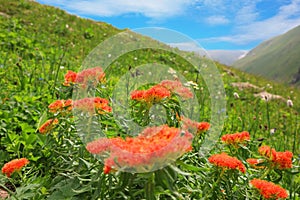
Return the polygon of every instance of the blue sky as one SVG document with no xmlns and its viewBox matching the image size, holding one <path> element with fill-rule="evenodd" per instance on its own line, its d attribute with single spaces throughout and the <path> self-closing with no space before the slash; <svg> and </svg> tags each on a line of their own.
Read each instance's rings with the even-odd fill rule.
<svg viewBox="0 0 300 200">
<path fill-rule="evenodd" d="M 36 0 L 41 3 L 55 6 L 65 10 L 68 12 L 79 16 L 109 23 L 118 28 L 127 28 L 131 29 L 147 27 L 162 27 L 171 29 L 187 35 L 199 43 L 206 50 L 218 49 L 233 50 L 250 50 L 264 40 L 274 37 L 300 25 L 300 0 L 199 0 L 97 0 Z"/>
</svg>

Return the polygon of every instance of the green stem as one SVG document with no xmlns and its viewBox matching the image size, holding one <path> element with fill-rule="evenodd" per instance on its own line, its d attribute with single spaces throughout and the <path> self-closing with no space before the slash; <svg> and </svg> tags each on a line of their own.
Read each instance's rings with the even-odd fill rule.
<svg viewBox="0 0 300 200">
<path fill-rule="evenodd" d="M 225 168 L 222 168 L 222 170 L 217 180 L 211 189 L 208 194 L 212 194 L 216 187 L 217 185 L 218 187 L 220 180 L 221 182 L 221 179 L 223 176 L 225 172 Z M 207 196 L 206 195 L 205 200 L 209 198 L 209 196 Z"/>
<path fill-rule="evenodd" d="M 259 179 L 264 179 L 270 172 L 272 168 L 270 167 L 268 167 L 268 168 Z"/>
</svg>

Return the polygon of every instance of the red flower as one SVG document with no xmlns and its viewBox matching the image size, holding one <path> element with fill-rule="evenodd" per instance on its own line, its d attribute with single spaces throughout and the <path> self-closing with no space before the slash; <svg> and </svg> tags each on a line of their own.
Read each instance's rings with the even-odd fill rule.
<svg viewBox="0 0 300 200">
<path fill-rule="evenodd" d="M 100 154 L 105 152 L 109 153 L 109 157 L 105 156 L 105 170 L 110 171 L 107 167 L 115 168 L 122 167 L 136 168 L 141 167 L 147 165 L 151 165 L 156 162 L 162 163 L 175 158 L 190 150 L 191 150 L 191 146 L 192 136 L 189 132 L 185 131 L 180 131 L 180 129 L 164 125 L 157 127 L 148 127 L 136 137 L 132 138 L 128 137 L 124 139 L 120 137 L 113 138 L 109 139 L 105 138 L 101 138 L 95 141 L 88 143 L 86 147 L 89 152 L 95 154 Z"/>
<path fill-rule="evenodd" d="M 272 163 L 274 167 L 278 167 L 280 169 L 285 169 L 292 168 L 292 161 L 293 153 L 289 151 L 283 152 L 275 152 L 277 151 L 273 148 L 268 147 L 270 146 L 261 146 L 258 151 L 261 155 L 267 157 L 270 162 L 272 162 Z"/>
<path fill-rule="evenodd" d="M 69 111 L 72 109 L 72 105 L 73 103 L 71 99 L 67 99 L 69 100 L 57 100 L 49 105 L 48 107 L 50 112 L 55 113 L 63 111 L 65 108 L 68 112 Z"/>
<path fill-rule="evenodd" d="M 105 165 L 103 169 L 104 174 L 106 174 L 111 173 L 109 172 L 113 169 L 109 166 Z"/>
<path fill-rule="evenodd" d="M 185 130 L 189 130 L 190 132 L 200 134 L 206 131 L 210 128 L 210 124 L 207 122 L 197 122 L 183 116 L 181 116 L 180 120 L 182 121 L 183 125 L 183 129 Z"/>
<path fill-rule="evenodd" d="M 95 154 L 99 154 L 104 151 L 108 149 L 111 144 L 110 140 L 106 138 L 101 138 L 99 139 L 94 141 L 87 144 L 86 148 L 90 153 Z"/>
<path fill-rule="evenodd" d="M 287 152 L 276 152 L 276 156 L 271 160 L 273 161 L 275 165 L 279 167 L 279 169 L 283 169 L 292 168 L 292 161 L 293 153 L 289 151 L 285 151 Z"/>
<path fill-rule="evenodd" d="M 171 94 L 169 90 L 159 85 L 155 85 L 147 90 L 136 90 L 131 93 L 131 99 L 134 100 L 140 101 L 144 101 L 148 103 L 158 102 L 165 98 L 167 98 L 171 96 Z"/>
<path fill-rule="evenodd" d="M 65 77 L 65 80 L 63 84 L 65 86 L 70 86 L 70 83 L 75 83 L 75 81 L 77 77 L 77 73 L 70 70 L 68 70 L 67 74 L 66 72 L 64 79 Z"/>
<path fill-rule="evenodd" d="M 222 136 L 221 139 L 224 143 L 232 145 L 237 146 L 237 144 L 244 143 L 246 141 L 250 140 L 250 136 L 249 132 L 243 131 L 243 132 L 231 134 L 227 134 Z"/>
<path fill-rule="evenodd" d="M 261 159 L 250 158 L 245 161 L 250 164 L 251 167 L 258 168 L 264 168 L 264 166 L 257 166 L 257 164 L 259 164 L 265 161 Z"/>
<path fill-rule="evenodd" d="M 259 164 L 259 160 L 254 158 L 250 158 L 246 160 L 250 165 L 255 165 Z"/>
<path fill-rule="evenodd" d="M 112 108 L 108 105 L 109 103 L 110 102 L 106 99 L 98 97 L 95 97 L 91 98 L 86 98 L 77 100 L 73 102 L 73 106 L 75 109 L 90 113 L 91 114 L 93 114 L 95 111 L 96 110 L 98 114 L 103 114 L 106 112 L 111 112 L 112 110 Z"/>
<path fill-rule="evenodd" d="M 258 179 L 254 179 L 250 181 L 250 184 L 254 187 L 259 190 L 260 193 L 264 198 L 269 199 L 284 199 L 288 198 L 288 195 L 285 189 L 284 189 L 278 185 L 274 184 L 274 183 L 263 180 Z"/>
<path fill-rule="evenodd" d="M 210 163 L 211 163 L 219 167 L 227 169 L 235 169 L 239 170 L 243 173 L 247 172 L 245 167 L 242 163 L 241 161 L 234 157 L 232 157 L 228 155 L 225 153 L 220 153 L 222 154 L 217 154 L 213 155 L 208 159 Z"/>
<path fill-rule="evenodd" d="M 15 173 L 13 172 L 18 171 L 23 167 L 29 163 L 29 162 L 26 158 L 22 158 L 20 159 L 15 159 L 5 164 L 2 168 L 2 172 L 4 175 L 5 173 L 7 177 L 10 177 L 12 173 Z"/>
<path fill-rule="evenodd" d="M 258 151 L 260 154 L 261 155 L 271 159 L 276 159 L 276 151 L 275 149 L 268 146 L 261 146 L 258 150 Z"/>
<path fill-rule="evenodd" d="M 131 95 L 131 99 L 134 100 L 141 101 L 145 99 L 145 91 L 143 90 L 136 90 L 132 92 Z"/>
<path fill-rule="evenodd" d="M 58 124 L 59 120 L 58 122 L 58 119 L 54 118 L 56 119 L 51 119 L 47 120 L 44 124 L 40 126 L 39 131 L 41 134 L 44 134 L 50 131 L 54 126 L 54 125 Z"/>
<path fill-rule="evenodd" d="M 98 82 L 104 82 L 105 80 L 105 74 L 102 69 L 101 67 L 95 67 L 93 68 L 89 68 L 82 71 L 77 74 L 76 83 L 79 83 L 85 86 L 89 83 L 93 83 L 91 84 L 94 85 L 94 86 L 98 84 Z"/>
<path fill-rule="evenodd" d="M 184 87 L 180 81 L 165 80 L 158 84 L 166 88 L 172 93 L 174 93 L 186 99 L 191 98 L 193 97 L 193 93 L 191 92 L 189 88 Z"/>
</svg>

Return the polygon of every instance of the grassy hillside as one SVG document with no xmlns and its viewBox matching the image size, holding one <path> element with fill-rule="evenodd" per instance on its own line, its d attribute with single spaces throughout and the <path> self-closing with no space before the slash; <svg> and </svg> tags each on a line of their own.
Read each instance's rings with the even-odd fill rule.
<svg viewBox="0 0 300 200">
<path fill-rule="evenodd" d="M 54 113 L 47 108 L 53 101 L 71 99 L 77 85 L 64 86 L 64 76 L 70 69 L 78 73 L 86 56 L 101 42 L 122 31 L 104 23 L 80 18 L 53 7 L 41 5 L 32 1 L 20 0 L 0 0 L 0 35 L 1 39 L 0 56 L 0 167 L 11 160 L 18 158 L 26 158 L 30 161 L 24 168 L 8 177 L 3 170 L 0 174 L 0 200 L 3 192 L 8 192 L 11 199 L 204 199 L 261 199 L 261 195 L 248 184 L 254 178 L 260 178 L 279 184 L 288 191 L 290 199 L 300 200 L 300 181 L 299 177 L 300 147 L 299 131 L 300 91 L 296 88 L 272 82 L 216 63 L 224 83 L 226 95 L 226 109 L 218 110 L 215 116 L 225 115 L 224 126 L 216 139 L 211 135 L 196 135 L 190 150 L 172 164 L 154 172 L 144 173 L 132 173 L 110 170 L 90 153 L 76 131 L 76 118 L 66 110 Z M 116 59 L 105 71 L 107 80 L 97 87 L 95 95 L 111 100 L 113 86 L 130 70 L 128 79 L 144 75 L 135 71 L 135 67 L 150 63 L 161 64 L 176 69 L 176 75 L 183 75 L 185 79 L 197 85 L 192 88 L 198 99 L 197 121 L 209 121 L 213 130 L 215 124 L 211 118 L 212 108 L 212 100 L 218 92 L 209 90 L 206 79 L 215 80 L 211 74 L 204 77 L 203 72 L 196 71 L 187 60 L 175 53 L 179 50 L 169 51 L 157 49 L 143 49 L 127 53 Z M 282 170 L 276 167 L 271 158 L 259 154 L 257 148 L 263 145 L 268 145 L 280 152 L 289 151 L 293 153 L 293 168 Z M 109 114 L 94 116 L 109 137 L 126 137 L 127 132 L 115 119 L 115 115 Z M 241 160 L 247 171 L 233 169 L 221 168 L 208 161 L 208 157 L 221 152 L 225 152 Z M 164 99 L 158 105 L 167 110 L 164 114 L 168 116 L 166 122 L 176 125 L 182 123 L 176 114 L 181 108 L 176 95 L 169 101 Z M 249 131 L 251 138 L 238 146 L 225 145 L 218 136 L 243 131 Z M 135 103 L 128 108 L 135 119 L 140 122 L 150 117 L 143 110 L 141 104 Z M 39 128 L 47 119 L 60 121 L 46 134 L 42 134 Z M 211 139 L 216 145 L 205 156 L 198 153 L 203 142 Z M 255 96 L 263 91 L 282 96 L 278 99 L 268 99 Z M 253 169 L 246 160 L 254 157 L 266 161 Z M 143 40 L 150 43 L 164 45 L 147 38 L 137 35 L 129 40 Z M 84 124 L 78 132 L 87 130 L 91 124 Z M 199 63 L 205 64 L 211 61 L 197 57 Z M 287 106 L 288 97 L 294 102 L 292 107 Z M 194 53 L 184 52 L 190 58 L 195 57 Z M 150 87 L 151 84 L 142 86 L 145 88 Z M 233 95 L 238 92 L 239 98 Z"/>
<path fill-rule="evenodd" d="M 263 76 L 272 79 L 289 83 L 293 81 L 298 73 L 300 66 L 300 25 L 284 34 L 264 42 L 252 50 L 243 58 L 235 62 L 233 66 L 243 71 Z"/>
</svg>

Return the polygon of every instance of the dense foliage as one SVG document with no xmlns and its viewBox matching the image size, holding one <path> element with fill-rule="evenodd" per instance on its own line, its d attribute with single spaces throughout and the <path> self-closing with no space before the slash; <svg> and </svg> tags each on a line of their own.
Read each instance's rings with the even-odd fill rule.
<svg viewBox="0 0 300 200">
<path fill-rule="evenodd" d="M 189 141 L 192 148 L 184 148 L 181 152 L 182 156 L 163 168 L 147 173 L 132 173 L 110 168 L 91 154 L 95 149 L 88 148 L 78 133 L 76 118 L 70 110 L 72 94 L 76 82 L 68 70 L 78 74 L 83 60 L 96 45 L 120 31 L 107 24 L 79 18 L 52 7 L 43 6 L 31 1 L 0 0 L 0 36 L 1 40 L 0 53 L 0 166 L 2 170 L 0 177 L 0 196 L 5 190 L 11 199 L 245 199 L 278 198 L 300 199 L 300 178 L 299 174 L 300 156 L 300 125 L 299 121 L 300 101 L 300 93 L 298 89 L 278 84 L 225 67 L 217 63 L 224 82 L 227 103 L 226 118 L 220 137 L 213 149 L 206 155 L 199 154 L 200 145 L 209 135 L 203 132 Z M 131 52 L 118 58 L 112 65 L 110 69 L 104 72 L 109 79 L 100 83 L 96 94 L 100 99 L 84 101 L 95 103 L 100 111 L 96 113 L 109 138 L 115 138 L 114 144 L 123 144 L 122 138 L 126 138 L 126 130 L 118 126 L 111 113 L 109 98 L 114 84 L 118 81 L 118 77 L 130 70 L 133 77 L 139 74 L 134 68 L 150 61 L 165 64 L 175 69 L 177 74 L 185 74 L 185 78 L 194 84 L 187 86 L 198 98 L 200 107 L 197 121 L 192 124 L 210 120 L 210 94 L 201 74 L 194 70 L 186 61 L 175 54 L 161 50 L 143 50 Z M 175 130 L 183 120 L 181 116 L 176 118 L 178 97 L 160 88 L 163 93 L 155 103 L 162 105 L 169 110 L 167 123 L 170 127 L 162 130 Z M 147 105 L 138 101 L 140 96 L 133 96 L 131 107 L 133 118 L 142 125 L 148 121 Z M 153 85 L 147 85 L 138 89 L 147 95 L 149 101 L 152 97 Z M 277 99 L 253 96 L 263 91 L 282 96 Z M 134 139 L 136 147 L 142 142 L 148 142 L 143 138 Z M 250 82 L 256 86 L 236 85 L 232 83 Z M 293 106 L 286 105 L 288 97 L 293 102 Z"/>
</svg>

